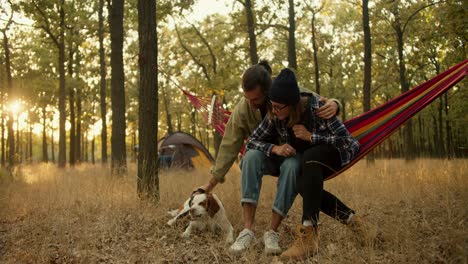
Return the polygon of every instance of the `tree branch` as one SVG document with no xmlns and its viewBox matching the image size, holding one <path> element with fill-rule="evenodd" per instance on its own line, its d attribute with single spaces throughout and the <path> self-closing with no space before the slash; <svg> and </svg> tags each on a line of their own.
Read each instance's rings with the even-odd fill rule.
<svg viewBox="0 0 468 264">
<path fill-rule="evenodd" d="M 195 31 L 205 45 L 207 47 L 210 54 L 213 66 L 213 71 L 216 75 L 217 71 L 217 60 L 211 47 L 207 41 L 203 36 L 201 33 L 193 24 L 189 23 Z"/>
<path fill-rule="evenodd" d="M 35 8 L 43 19 L 45 25 L 43 25 L 41 26 L 50 37 L 53 41 L 56 46 L 59 47 L 60 45 L 59 41 L 58 43 L 58 38 L 53 34 L 52 33 L 50 28 L 50 24 L 47 17 L 37 4 L 35 0 L 32 0 L 32 2 Z"/>
<path fill-rule="evenodd" d="M 210 83 L 211 81 L 211 79 L 208 73 L 205 65 L 198 59 L 196 57 L 185 44 L 182 40 L 177 25 L 175 28 L 179 42 L 184 50 L 188 53 L 194 62 L 201 68 L 205 76 Z"/>
<path fill-rule="evenodd" d="M 425 5 L 419 8 L 412 13 L 405 22 L 402 28 L 402 32 L 404 33 L 407 26 L 411 19 L 413 19 L 419 12 L 428 7 L 441 3 L 445 2 L 446 1 L 441 1 L 439 2 L 433 2 Z"/>
</svg>

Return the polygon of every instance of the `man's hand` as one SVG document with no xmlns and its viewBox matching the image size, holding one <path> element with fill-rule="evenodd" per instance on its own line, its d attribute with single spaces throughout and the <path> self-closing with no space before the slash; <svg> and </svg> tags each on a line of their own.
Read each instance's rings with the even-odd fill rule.
<svg viewBox="0 0 468 264">
<path fill-rule="evenodd" d="M 317 113 L 318 117 L 322 118 L 323 119 L 329 119 L 335 116 L 337 112 L 338 108 L 338 104 L 335 101 L 327 99 L 328 98 L 322 97 L 321 97 L 320 101 L 325 102 L 325 105 L 324 105 L 318 109 Z"/>
<path fill-rule="evenodd" d="M 279 156 L 288 157 L 293 156 L 296 154 L 296 150 L 291 146 L 288 144 L 284 144 L 279 146 L 275 145 L 274 145 L 271 151 L 272 153 L 277 155 Z"/>
<path fill-rule="evenodd" d="M 201 186 L 195 189 L 194 190 L 195 193 L 198 189 L 203 189 L 206 193 L 211 192 L 218 183 L 218 181 L 214 178 L 212 178 L 208 183 Z"/>
<path fill-rule="evenodd" d="M 292 128 L 292 129 L 294 133 L 295 137 L 305 141 L 310 141 L 310 136 L 311 138 L 312 133 L 307 130 L 304 125 L 294 125 Z"/>
</svg>

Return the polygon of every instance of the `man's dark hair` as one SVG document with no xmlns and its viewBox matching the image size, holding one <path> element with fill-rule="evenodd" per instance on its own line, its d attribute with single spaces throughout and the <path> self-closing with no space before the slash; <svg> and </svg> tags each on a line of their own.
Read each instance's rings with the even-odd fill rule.
<svg viewBox="0 0 468 264">
<path fill-rule="evenodd" d="M 244 73 L 242 77 L 242 87 L 244 92 L 252 91 L 253 90 L 260 86 L 262 91 L 266 94 L 271 86 L 272 82 L 271 78 L 272 70 L 267 60 L 263 60 L 258 63 L 248 68 Z"/>
</svg>

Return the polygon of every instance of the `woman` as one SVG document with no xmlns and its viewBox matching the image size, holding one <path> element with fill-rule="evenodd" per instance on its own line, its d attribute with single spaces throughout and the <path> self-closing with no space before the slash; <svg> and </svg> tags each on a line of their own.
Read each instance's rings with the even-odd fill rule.
<svg viewBox="0 0 468 264">
<path fill-rule="evenodd" d="M 269 93 L 270 104 L 267 116 L 252 134 L 247 143 L 247 149 L 253 149 L 264 152 L 267 156 L 274 155 L 287 157 L 301 153 L 303 158 L 302 171 L 296 179 L 299 193 L 303 198 L 303 209 L 302 224 L 297 229 L 296 239 L 293 245 L 280 256 L 284 258 L 301 259 L 318 251 L 318 226 L 320 210 L 343 223 L 348 225 L 362 236 L 366 236 L 366 227 L 361 218 L 354 216 L 355 212 L 348 207 L 332 194 L 323 189 L 323 182 L 326 177 L 339 170 L 353 159 L 359 150 L 359 142 L 351 136 L 341 121 L 334 117 L 327 120 L 317 117 L 316 110 L 321 106 L 320 97 L 315 94 L 300 94 L 295 75 L 290 69 L 283 69 L 273 83 Z"/>
</svg>

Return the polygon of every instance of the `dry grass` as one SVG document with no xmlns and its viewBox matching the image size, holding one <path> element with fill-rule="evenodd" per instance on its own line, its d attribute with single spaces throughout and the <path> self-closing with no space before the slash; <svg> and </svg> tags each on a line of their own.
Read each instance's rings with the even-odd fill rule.
<svg viewBox="0 0 468 264">
<path fill-rule="evenodd" d="M 208 180 L 208 171 L 188 172 L 182 171 L 161 173 L 161 202 L 156 206 L 140 201 L 136 195 L 135 167 L 130 167 L 130 176 L 118 179 L 112 178 L 106 169 L 97 166 L 83 165 L 74 169 L 58 170 L 53 166 L 44 164 L 23 167 L 18 171 L 15 180 L 0 180 L 0 262 L 5 263 L 221 263 L 273 263 L 278 261 L 276 257 L 264 256 L 260 242 L 241 257 L 230 256 L 222 238 L 210 233 L 201 234 L 185 241 L 178 238 L 183 227 L 170 228 L 164 224 L 169 219 L 165 211 L 179 206 L 194 188 Z M 379 160 L 373 165 L 368 167 L 365 162 L 361 162 L 341 176 L 326 183 L 326 187 L 376 225 L 382 233 L 380 241 L 371 247 L 362 247 L 355 242 L 351 232 L 346 227 L 327 217 L 322 215 L 320 254 L 305 262 L 336 263 L 467 263 L 468 253 L 468 161 L 419 160 L 409 163 L 399 160 Z M 239 199 L 240 189 L 239 185 L 240 175 L 231 172 L 226 183 L 218 187 L 215 191 L 224 203 L 237 234 L 242 227 Z M 259 242 L 264 232 L 269 226 L 270 208 L 275 191 L 275 180 L 271 177 L 266 177 L 258 210 L 255 233 Z M 302 199 L 298 198 L 281 229 L 281 246 L 285 249 L 292 239 L 291 229 L 300 219 Z"/>
</svg>

